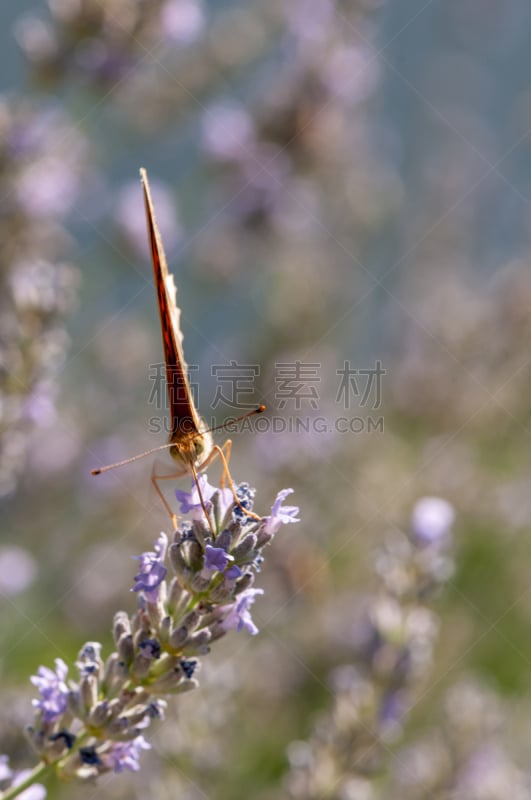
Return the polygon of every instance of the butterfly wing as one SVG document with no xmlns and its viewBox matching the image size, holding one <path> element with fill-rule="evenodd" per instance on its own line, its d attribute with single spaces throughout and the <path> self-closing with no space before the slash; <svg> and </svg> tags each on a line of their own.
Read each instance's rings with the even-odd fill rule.
<svg viewBox="0 0 531 800">
<path fill-rule="evenodd" d="M 156 222 L 153 203 L 146 171 L 142 168 L 140 172 L 144 195 L 148 231 L 160 317 L 166 367 L 166 376 L 171 419 L 171 432 L 170 441 L 177 443 L 183 439 L 200 433 L 200 418 L 195 408 L 187 375 L 187 366 L 183 356 L 182 341 L 183 337 L 180 326 L 180 312 L 176 300 L 176 288 L 173 277 L 169 272 L 159 230 Z"/>
</svg>

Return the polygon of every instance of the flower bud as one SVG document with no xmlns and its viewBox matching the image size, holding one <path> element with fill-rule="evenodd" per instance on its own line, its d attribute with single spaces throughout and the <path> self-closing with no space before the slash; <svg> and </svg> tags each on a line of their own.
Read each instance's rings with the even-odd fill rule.
<svg viewBox="0 0 531 800">
<path fill-rule="evenodd" d="M 100 701 L 89 713 L 87 719 L 88 725 L 94 728 L 101 728 L 108 722 L 111 717 L 111 713 L 109 707 L 109 703 L 106 701 Z"/>
<path fill-rule="evenodd" d="M 98 701 L 98 681 L 95 675 L 85 675 L 80 683 L 80 690 L 82 702 L 85 712 L 89 712 L 94 707 Z"/>
<path fill-rule="evenodd" d="M 182 651 L 183 655 L 203 655 L 209 652 L 209 648 L 208 645 L 211 639 L 211 634 L 209 630 L 203 629 L 189 637 L 185 645 L 183 646 Z"/>
<path fill-rule="evenodd" d="M 143 678 L 147 676 L 151 667 L 152 659 L 144 656 L 142 653 L 138 652 L 135 656 L 131 671 L 134 678 L 138 680 Z"/>
<path fill-rule="evenodd" d="M 129 617 L 124 611 L 120 611 L 115 614 L 113 625 L 113 635 L 115 643 L 118 644 L 119 640 L 124 635 L 130 634 L 131 628 Z"/>
<path fill-rule="evenodd" d="M 129 665 L 132 663 L 134 656 L 134 649 L 133 638 L 131 634 L 123 634 L 117 644 L 117 648 L 119 659 L 125 664 Z"/>
<path fill-rule="evenodd" d="M 252 533 L 246 536 L 233 550 L 231 554 L 234 556 L 236 563 L 248 562 L 250 554 L 254 554 L 250 560 L 253 560 L 257 539 L 256 534 Z"/>
</svg>

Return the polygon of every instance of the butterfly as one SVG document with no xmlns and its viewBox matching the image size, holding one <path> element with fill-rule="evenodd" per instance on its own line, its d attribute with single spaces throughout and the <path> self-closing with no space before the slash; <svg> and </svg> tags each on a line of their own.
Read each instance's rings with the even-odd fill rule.
<svg viewBox="0 0 531 800">
<path fill-rule="evenodd" d="M 188 378 L 182 345 L 183 337 L 180 325 L 180 311 L 176 301 L 177 292 L 173 276 L 169 271 L 163 246 L 155 215 L 153 202 L 146 170 L 141 168 L 140 174 L 145 206 L 148 236 L 158 303 L 165 361 L 171 430 L 169 443 L 109 466 L 93 469 L 91 474 L 96 475 L 116 467 L 121 466 L 160 450 L 168 448 L 170 454 L 179 467 L 171 475 L 158 475 L 153 471 L 151 481 L 175 527 L 177 520 L 159 486 L 159 480 L 177 479 L 191 473 L 196 484 L 200 501 L 207 520 L 212 527 L 207 507 L 202 494 L 198 475 L 218 457 L 221 461 L 223 470 L 221 482 L 222 488 L 226 479 L 236 501 L 240 505 L 228 465 L 232 444 L 229 438 L 221 447 L 213 442 L 211 431 L 207 429 L 195 406 Z M 265 411 L 265 406 L 261 405 L 244 416 L 249 416 Z M 247 509 L 242 509 L 250 516 L 259 518 Z"/>
</svg>

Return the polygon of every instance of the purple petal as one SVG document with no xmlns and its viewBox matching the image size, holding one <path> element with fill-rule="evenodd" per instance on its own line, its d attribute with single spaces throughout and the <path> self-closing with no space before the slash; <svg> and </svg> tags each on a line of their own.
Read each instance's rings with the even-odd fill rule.
<svg viewBox="0 0 531 800">
<path fill-rule="evenodd" d="M 30 678 L 31 682 L 37 687 L 40 695 L 40 699 L 34 699 L 32 703 L 34 707 L 39 709 L 42 713 L 45 721 L 51 721 L 61 716 L 66 709 L 69 690 L 65 680 L 67 675 L 68 669 L 64 661 L 58 658 L 55 662 L 56 666 L 55 672 L 46 667 L 41 666 L 38 670 L 37 675 Z"/>
<path fill-rule="evenodd" d="M 283 506 L 282 504 L 285 498 L 295 490 L 289 488 L 280 491 L 272 507 L 272 514 L 266 518 L 265 527 L 266 532 L 273 535 L 277 532 L 281 525 L 300 521 L 297 515 L 299 514 L 299 507 L 295 506 Z"/>
<path fill-rule="evenodd" d="M 241 569 L 235 564 L 225 570 L 224 574 L 227 579 L 231 580 L 235 580 L 240 577 L 243 573 Z"/>
<path fill-rule="evenodd" d="M 112 769 L 115 773 L 119 773 L 127 769 L 134 771 L 139 771 L 139 758 L 141 750 L 146 749 L 151 749 L 151 745 L 147 743 L 143 736 L 139 736 L 129 742 L 114 742 L 110 750 L 102 756 L 106 765 Z"/>
<path fill-rule="evenodd" d="M 232 491 L 228 488 L 226 488 L 217 490 L 219 497 L 218 502 L 220 519 L 221 518 L 222 520 L 225 516 L 228 510 L 234 503 L 234 497 Z"/>
<path fill-rule="evenodd" d="M 263 589 L 246 589 L 237 599 L 233 605 L 229 607 L 229 612 L 222 623 L 222 627 L 226 630 L 234 629 L 240 631 L 245 628 L 251 635 L 256 635 L 258 630 L 251 617 L 250 612 L 250 608 L 254 602 L 256 596 L 264 593 Z"/>
<path fill-rule="evenodd" d="M 158 596 L 158 590 L 167 573 L 167 569 L 163 564 L 166 554 L 168 543 L 168 538 L 165 533 L 161 533 L 154 546 L 154 551 L 148 551 L 134 558 L 140 561 L 140 569 L 135 578 L 135 584 L 132 591 L 138 592 L 141 591 L 148 595 L 149 599 L 156 600 Z"/>
<path fill-rule="evenodd" d="M 180 504 L 180 514 L 190 515 L 193 520 L 202 520 L 204 514 L 200 499 L 198 488 L 194 481 L 190 492 L 176 490 L 175 493 L 177 500 Z M 203 498 L 208 509 L 210 499 L 216 491 L 216 488 L 212 486 L 208 483 L 206 475 L 200 475 L 198 480 Z"/>
<path fill-rule="evenodd" d="M 224 549 L 207 545 L 205 551 L 205 569 L 222 572 L 226 569 L 233 560 L 226 552 Z"/>
</svg>

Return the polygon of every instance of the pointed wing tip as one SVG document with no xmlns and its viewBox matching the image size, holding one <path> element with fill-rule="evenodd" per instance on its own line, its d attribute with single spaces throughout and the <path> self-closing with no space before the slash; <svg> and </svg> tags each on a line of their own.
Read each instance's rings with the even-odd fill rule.
<svg viewBox="0 0 531 800">
<path fill-rule="evenodd" d="M 149 222 L 149 218 L 154 219 L 154 213 L 153 202 L 151 196 L 151 192 L 146 169 L 141 166 L 140 171 L 141 185 L 143 190 L 147 216 Z"/>
</svg>

